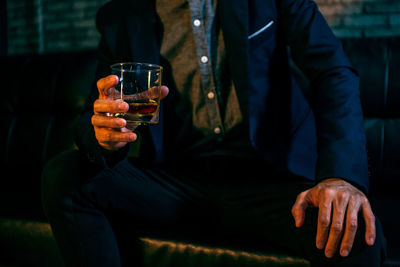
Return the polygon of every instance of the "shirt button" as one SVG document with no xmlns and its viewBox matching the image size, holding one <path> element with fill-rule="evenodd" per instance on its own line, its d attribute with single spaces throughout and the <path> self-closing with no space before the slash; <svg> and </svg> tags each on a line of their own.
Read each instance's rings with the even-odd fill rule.
<svg viewBox="0 0 400 267">
<path fill-rule="evenodd" d="M 220 134 L 221 132 L 221 131 L 220 127 L 216 127 L 215 129 L 214 127 L 214 133 L 216 134 Z"/>
<path fill-rule="evenodd" d="M 209 99 L 213 99 L 214 97 L 215 96 L 213 92 L 209 92 L 207 95 L 207 96 Z"/>
<path fill-rule="evenodd" d="M 206 63 L 208 62 L 208 57 L 206 56 L 202 56 L 201 58 L 201 62 L 205 64 Z"/>
<path fill-rule="evenodd" d="M 201 21 L 199 19 L 195 19 L 193 22 L 193 24 L 195 27 L 199 27 L 201 25 Z"/>
</svg>

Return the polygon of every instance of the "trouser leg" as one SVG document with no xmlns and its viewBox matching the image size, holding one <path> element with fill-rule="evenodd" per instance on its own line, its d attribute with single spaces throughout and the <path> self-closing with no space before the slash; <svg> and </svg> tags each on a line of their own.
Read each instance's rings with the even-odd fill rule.
<svg viewBox="0 0 400 267">
<path fill-rule="evenodd" d="M 136 167 L 126 161 L 117 164 L 113 169 L 95 170 L 89 170 L 87 163 L 76 151 L 63 155 L 56 159 L 47 166 L 43 176 L 43 200 L 45 212 L 48 217 L 58 244 L 68 266 L 121 266 L 121 259 L 117 232 L 123 241 L 124 229 L 133 234 L 158 234 L 168 236 L 168 233 L 181 232 L 185 225 L 195 225 L 189 222 L 195 222 L 197 217 L 201 217 L 200 212 L 203 202 L 198 200 L 203 193 L 193 187 L 179 181 L 161 170 L 141 168 Z M 88 175 L 88 178 L 81 175 Z"/>
<path fill-rule="evenodd" d="M 97 203 L 86 197 L 82 196 L 78 189 L 83 186 L 97 174 L 101 177 L 108 177 L 99 170 L 95 170 L 77 150 L 60 155 L 47 164 L 42 175 L 42 197 L 43 207 L 50 223 L 58 246 L 62 254 L 67 266 L 96 266 L 93 264 L 100 264 L 97 266 L 120 266 L 118 247 L 109 223 L 103 212 L 96 208 Z"/>
</svg>

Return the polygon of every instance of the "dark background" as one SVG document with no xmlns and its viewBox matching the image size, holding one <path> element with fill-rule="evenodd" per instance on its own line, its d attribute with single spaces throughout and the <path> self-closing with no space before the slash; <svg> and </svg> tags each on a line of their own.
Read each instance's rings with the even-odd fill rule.
<svg viewBox="0 0 400 267">
<path fill-rule="evenodd" d="M 0 18 L 1 22 L 0 49 L 1 55 L 40 53 L 83 50 L 96 48 L 99 40 L 99 35 L 95 27 L 96 10 L 108 0 L 0 0 Z M 317 0 L 320 9 L 337 36 L 341 38 L 348 37 L 383 37 L 400 35 L 400 0 Z"/>
</svg>

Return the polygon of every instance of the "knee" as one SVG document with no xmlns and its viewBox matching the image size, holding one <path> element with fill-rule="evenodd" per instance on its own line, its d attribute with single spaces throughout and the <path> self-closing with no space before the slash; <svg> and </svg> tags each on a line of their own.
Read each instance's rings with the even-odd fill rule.
<svg viewBox="0 0 400 267">
<path fill-rule="evenodd" d="M 78 151 L 67 151 L 56 156 L 45 165 L 42 173 L 41 186 L 41 194 L 43 210 L 47 216 L 51 216 L 57 209 L 59 205 L 63 200 L 79 181 L 82 172 L 83 158 Z"/>
<path fill-rule="evenodd" d="M 343 257 L 339 254 L 342 239 L 338 244 L 337 250 L 333 258 L 327 258 L 325 255 L 325 250 L 319 250 L 316 248 L 314 239 L 304 238 L 311 248 L 309 258 L 313 265 L 322 266 L 381 266 L 386 256 L 386 241 L 381 224 L 378 218 L 376 218 L 376 238 L 373 246 L 368 245 L 365 238 L 366 228 L 364 217 L 360 214 L 358 220 L 357 229 L 349 256 Z M 311 221 L 309 224 L 313 228 L 312 232 L 314 237 L 316 234 L 316 227 L 318 219 L 318 209 L 307 211 Z M 305 233 L 309 235 L 309 232 Z"/>
</svg>

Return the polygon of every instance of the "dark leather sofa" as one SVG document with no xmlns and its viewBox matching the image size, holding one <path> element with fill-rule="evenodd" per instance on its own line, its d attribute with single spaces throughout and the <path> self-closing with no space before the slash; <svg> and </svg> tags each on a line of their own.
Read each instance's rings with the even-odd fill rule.
<svg viewBox="0 0 400 267">
<path fill-rule="evenodd" d="M 0 266 L 63 266 L 61 258 L 41 207 L 40 198 L 40 178 L 42 169 L 48 160 L 62 151 L 74 149 L 75 145 L 72 138 L 72 131 L 93 81 L 96 62 L 96 51 L 82 51 L 56 54 L 10 56 L 0 58 L 3 69 L 0 73 L 1 87 L 1 139 L 0 218 Z M 384 266 L 400 266 L 400 197 L 398 185 L 400 177 L 400 37 L 390 38 L 358 39 L 343 39 L 342 43 L 351 62 L 359 72 L 361 77 L 361 95 L 365 118 L 365 127 L 367 135 L 371 182 L 370 198 L 375 212 L 382 222 L 388 245 L 388 257 Z M 234 248 L 219 247 L 215 244 L 189 244 L 176 241 L 145 238 L 141 239 L 145 266 L 157 267 L 171 266 L 308 266 L 308 261 L 274 251 L 266 252 Z M 299 78 L 299 82 L 306 86 L 308 82 Z"/>
</svg>

